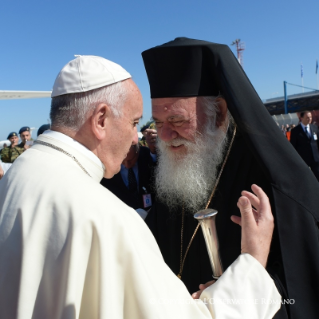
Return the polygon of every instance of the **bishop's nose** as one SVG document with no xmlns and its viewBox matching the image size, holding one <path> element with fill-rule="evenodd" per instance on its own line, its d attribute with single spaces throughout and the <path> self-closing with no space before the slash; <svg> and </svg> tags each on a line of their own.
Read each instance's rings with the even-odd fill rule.
<svg viewBox="0 0 319 319">
<path fill-rule="evenodd" d="M 162 127 L 157 129 L 159 130 L 157 132 L 160 139 L 166 142 L 169 142 L 178 137 L 178 133 L 172 128 L 171 124 L 167 123 L 163 123 Z"/>
</svg>

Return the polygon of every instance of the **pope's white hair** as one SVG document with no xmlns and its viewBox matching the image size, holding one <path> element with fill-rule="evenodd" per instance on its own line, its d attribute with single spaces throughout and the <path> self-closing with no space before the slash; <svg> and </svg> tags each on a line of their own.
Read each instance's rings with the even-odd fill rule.
<svg viewBox="0 0 319 319">
<path fill-rule="evenodd" d="M 51 125 L 55 127 L 66 128 L 76 131 L 84 124 L 88 117 L 90 112 L 94 110 L 98 104 L 105 103 L 109 106 L 116 117 L 122 117 L 122 107 L 128 95 L 128 85 L 122 81 L 111 85 L 85 92 L 68 94 L 63 95 L 52 98 L 50 115 L 51 121 Z"/>
</svg>

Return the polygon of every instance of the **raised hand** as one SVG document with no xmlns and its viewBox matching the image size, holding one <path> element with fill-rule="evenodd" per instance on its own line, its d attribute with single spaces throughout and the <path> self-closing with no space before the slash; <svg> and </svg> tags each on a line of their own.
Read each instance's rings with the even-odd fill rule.
<svg viewBox="0 0 319 319">
<path fill-rule="evenodd" d="M 241 196 L 238 201 L 237 205 L 241 213 L 241 217 L 235 216 L 231 216 L 231 220 L 242 227 L 241 252 L 244 253 L 248 253 L 258 260 L 266 268 L 274 226 L 274 221 L 268 197 L 261 188 L 254 184 L 252 188 L 253 193 L 243 191 Z"/>
</svg>

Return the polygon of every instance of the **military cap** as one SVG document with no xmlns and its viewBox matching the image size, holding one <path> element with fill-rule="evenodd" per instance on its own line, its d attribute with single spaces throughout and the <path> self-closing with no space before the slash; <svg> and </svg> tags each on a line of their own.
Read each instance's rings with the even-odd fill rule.
<svg viewBox="0 0 319 319">
<path fill-rule="evenodd" d="M 11 132 L 8 136 L 7 139 L 8 139 L 14 136 L 18 136 L 19 135 L 15 132 Z"/>
<path fill-rule="evenodd" d="M 142 132 L 149 128 L 149 125 L 144 125 L 140 130 L 140 132 Z"/>
<path fill-rule="evenodd" d="M 147 129 L 152 127 L 150 127 L 154 122 L 155 121 L 151 120 L 149 121 L 141 128 L 140 132 L 142 132 Z"/>
<path fill-rule="evenodd" d="M 42 125 L 38 130 L 37 135 L 38 136 L 44 132 L 45 131 L 50 129 L 50 124 L 46 124 Z"/>
<path fill-rule="evenodd" d="M 26 126 L 22 127 L 19 131 L 19 134 L 24 133 L 22 132 L 29 131 L 30 133 L 30 127 Z"/>
<path fill-rule="evenodd" d="M 156 127 L 155 122 L 152 122 L 149 127 L 151 129 L 156 129 Z"/>
</svg>

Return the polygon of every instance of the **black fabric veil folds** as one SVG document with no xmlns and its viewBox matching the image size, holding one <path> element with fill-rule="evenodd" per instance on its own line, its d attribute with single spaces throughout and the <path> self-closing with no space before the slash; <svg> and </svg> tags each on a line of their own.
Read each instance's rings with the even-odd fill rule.
<svg viewBox="0 0 319 319">
<path fill-rule="evenodd" d="M 280 292 L 292 304 L 283 306 L 275 318 L 318 318 L 319 290 L 319 186 L 315 177 L 280 131 L 263 104 L 246 75 L 228 46 L 209 42 L 184 38 L 178 38 L 173 41 L 150 49 L 142 53 L 150 85 L 152 98 L 198 96 L 221 94 L 226 100 L 229 110 L 237 126 L 238 133 L 232 151 L 211 206 L 219 210 L 219 218 L 217 222 L 217 230 L 221 245 L 222 264 L 226 267 L 240 254 L 240 228 L 229 221 L 230 214 L 239 214 L 236 203 L 241 191 L 253 183 L 258 184 L 264 188 L 270 198 L 273 213 L 275 217 L 275 232 L 267 269 L 273 278 Z M 179 265 L 180 233 L 180 216 L 172 217 L 165 206 L 158 202 L 150 213 L 146 220 L 158 242 L 166 262 L 177 274 Z M 194 242 L 185 263 L 184 281 L 191 293 L 197 290 L 193 277 L 199 280 L 207 279 L 207 275 L 198 276 L 198 272 L 211 273 L 208 259 L 206 254 L 201 233 Z M 190 235 L 186 234 L 185 247 L 196 224 L 190 215 L 186 222 Z"/>
</svg>

